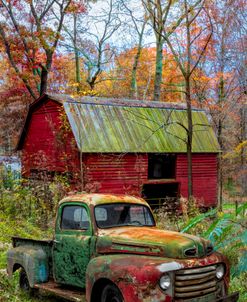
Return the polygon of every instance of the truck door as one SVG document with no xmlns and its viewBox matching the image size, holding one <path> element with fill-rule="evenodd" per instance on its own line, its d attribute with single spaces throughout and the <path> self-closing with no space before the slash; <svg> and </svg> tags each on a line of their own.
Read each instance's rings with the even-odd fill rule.
<svg viewBox="0 0 247 302">
<path fill-rule="evenodd" d="M 53 253 L 53 270 L 54 278 L 57 283 L 60 283 L 74 286 L 85 287 L 85 275 L 87 266 L 91 256 L 91 252 L 92 225 L 90 219 L 89 210 L 86 205 L 79 203 L 61 204 L 59 209 L 56 223 Z"/>
</svg>

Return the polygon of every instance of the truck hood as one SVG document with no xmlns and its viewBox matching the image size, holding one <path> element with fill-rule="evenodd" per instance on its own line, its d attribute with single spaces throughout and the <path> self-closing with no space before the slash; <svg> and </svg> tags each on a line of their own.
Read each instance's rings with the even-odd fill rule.
<svg viewBox="0 0 247 302">
<path fill-rule="evenodd" d="M 193 258 L 199 258 L 212 253 L 213 248 L 210 242 L 201 238 L 187 234 L 184 234 L 176 232 L 161 230 L 155 227 L 134 227 L 122 227 L 106 229 L 99 229 L 96 248 L 98 253 L 120 253 L 137 254 L 148 255 L 180 259 Z"/>
</svg>

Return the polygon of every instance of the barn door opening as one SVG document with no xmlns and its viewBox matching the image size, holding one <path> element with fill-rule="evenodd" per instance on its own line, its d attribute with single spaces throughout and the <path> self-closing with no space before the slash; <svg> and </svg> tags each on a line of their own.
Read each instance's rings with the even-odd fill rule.
<svg viewBox="0 0 247 302">
<path fill-rule="evenodd" d="M 176 209 L 178 204 L 179 190 L 179 183 L 175 182 L 171 183 L 153 184 L 144 184 L 143 187 L 142 194 L 143 198 L 147 201 L 152 208 L 156 208 L 164 205 L 165 206 L 169 209 L 174 210 Z"/>
</svg>

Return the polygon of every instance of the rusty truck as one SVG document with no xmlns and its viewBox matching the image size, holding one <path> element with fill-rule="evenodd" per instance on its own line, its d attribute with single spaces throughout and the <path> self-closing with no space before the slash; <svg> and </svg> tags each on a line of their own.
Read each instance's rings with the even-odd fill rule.
<svg viewBox="0 0 247 302">
<path fill-rule="evenodd" d="M 13 237 L 13 247 L 7 253 L 7 271 L 10 276 L 19 269 L 19 282 L 21 289 L 31 293 L 35 290 L 43 290 L 72 301 L 103 302 L 166 302 L 176 301 L 199 302 L 208 302 L 219 301 L 232 302 L 238 300 L 238 293 L 228 294 L 229 278 L 229 267 L 226 257 L 214 250 L 212 244 L 206 240 L 192 235 L 158 229 L 149 205 L 143 199 L 129 196 L 98 194 L 78 194 L 64 198 L 59 204 L 57 213 L 53 240 L 37 240 Z"/>
</svg>

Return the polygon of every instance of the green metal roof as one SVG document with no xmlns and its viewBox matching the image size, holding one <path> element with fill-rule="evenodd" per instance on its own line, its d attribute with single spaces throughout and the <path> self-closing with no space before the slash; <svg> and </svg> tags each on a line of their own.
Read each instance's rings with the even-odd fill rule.
<svg viewBox="0 0 247 302">
<path fill-rule="evenodd" d="M 152 102 L 149 103 L 149 108 L 145 103 L 145 106 L 132 106 L 125 102 L 121 104 L 93 102 L 74 102 L 67 99 L 63 104 L 79 149 L 82 152 L 105 152 L 110 153 L 143 152 L 182 153 L 186 152 L 186 131 L 184 127 L 187 127 L 187 114 L 185 109 L 159 107 L 159 106 L 152 107 Z M 194 127 L 193 140 L 193 152 L 200 153 L 214 153 L 219 152 L 219 146 L 214 132 L 204 111 L 197 110 L 193 110 L 192 114 Z"/>
</svg>

